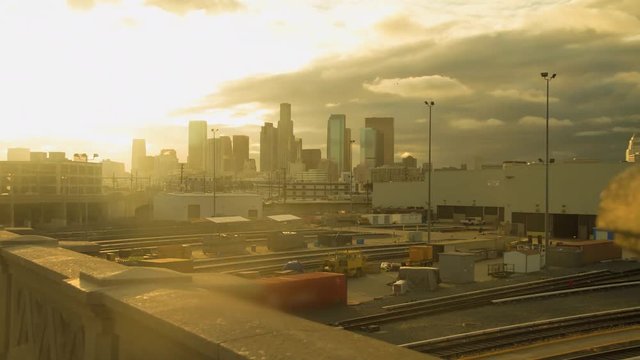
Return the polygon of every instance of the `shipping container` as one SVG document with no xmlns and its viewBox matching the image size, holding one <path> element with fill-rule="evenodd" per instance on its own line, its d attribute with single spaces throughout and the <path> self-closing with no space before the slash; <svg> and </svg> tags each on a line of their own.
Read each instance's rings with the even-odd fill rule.
<svg viewBox="0 0 640 360">
<path fill-rule="evenodd" d="M 409 262 L 412 264 L 420 264 L 433 261 L 433 250 L 432 246 L 426 245 L 421 246 L 411 246 L 409 249 Z"/>
<path fill-rule="evenodd" d="M 270 306 L 285 310 L 294 310 L 315 309 L 338 305 L 345 305 L 347 302 L 347 288 L 346 277 L 342 274 L 322 272 L 309 273 L 265 278 L 256 280 L 261 289 L 259 297 L 260 301 Z"/>
<path fill-rule="evenodd" d="M 456 252 L 444 252 L 439 254 L 439 261 L 440 277 L 442 282 L 456 284 L 475 282 L 475 254 Z"/>
<path fill-rule="evenodd" d="M 349 245 L 352 245 L 352 235 L 348 234 L 319 234 L 317 242 L 319 246 L 328 247 L 337 247 Z"/>
<path fill-rule="evenodd" d="M 267 239 L 267 246 L 269 250 L 274 251 L 283 251 L 299 249 L 306 248 L 307 244 L 302 234 L 295 232 L 279 232 L 271 232 Z"/>
<path fill-rule="evenodd" d="M 613 242 L 608 240 L 592 240 L 590 241 L 567 241 L 559 242 L 555 245 L 559 247 L 575 248 L 582 252 L 581 265 L 591 264 L 606 260 L 620 259 L 622 255 L 622 249 Z"/>
</svg>

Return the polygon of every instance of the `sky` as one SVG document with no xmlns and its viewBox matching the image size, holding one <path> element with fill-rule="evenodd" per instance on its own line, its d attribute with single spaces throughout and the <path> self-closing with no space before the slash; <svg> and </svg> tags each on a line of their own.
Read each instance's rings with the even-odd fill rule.
<svg viewBox="0 0 640 360">
<path fill-rule="evenodd" d="M 149 156 L 157 154 L 164 148 L 175 148 L 181 161 L 186 161 L 188 120 L 205 120 L 222 135 L 242 134 L 251 136 L 251 157 L 258 159 L 260 126 L 266 121 L 277 123 L 279 102 L 291 102 L 295 136 L 303 138 L 303 148 L 321 148 L 326 157 L 326 123 L 331 113 L 345 114 L 357 144 L 365 116 L 391 116 L 396 119 L 395 158 L 410 154 L 425 163 L 427 148 L 427 100 L 436 102 L 432 110 L 432 154 L 435 167 L 517 160 L 533 161 L 544 157 L 546 84 L 539 74 L 545 71 L 559 74 L 550 83 L 550 157 L 560 160 L 576 157 L 621 161 L 630 136 L 640 130 L 640 4 L 639 0 L 505 0 L 481 1 L 449 0 L 412 1 L 306 0 L 0 0 L 0 159 L 6 159 L 6 148 L 27 147 L 35 151 L 99 154 L 101 158 L 130 163 L 132 138 L 146 138 Z M 357 145 L 352 158 L 358 159 Z"/>
</svg>

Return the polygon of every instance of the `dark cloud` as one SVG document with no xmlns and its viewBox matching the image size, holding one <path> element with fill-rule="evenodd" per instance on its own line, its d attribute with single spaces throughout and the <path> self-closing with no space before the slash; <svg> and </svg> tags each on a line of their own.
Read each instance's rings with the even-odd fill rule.
<svg viewBox="0 0 640 360">
<path fill-rule="evenodd" d="M 326 136 L 326 120 L 331 113 L 347 113 L 347 126 L 352 128 L 353 137 L 359 141 L 359 130 L 368 116 L 392 116 L 396 118 L 396 153 L 410 152 L 422 162 L 426 157 L 427 124 L 420 120 L 426 117 L 425 99 L 433 99 L 436 103 L 433 109 L 433 156 L 436 166 L 455 165 L 480 157 L 489 162 L 508 160 L 534 160 L 543 156 L 545 139 L 544 126 L 546 90 L 540 71 L 558 72 L 558 77 L 550 82 L 551 108 L 551 153 L 556 158 L 579 157 L 621 160 L 631 132 L 621 130 L 639 128 L 640 68 L 636 55 L 640 53 L 640 41 L 630 41 L 622 35 L 596 31 L 592 29 L 533 32 L 525 29 L 477 36 L 437 44 L 428 40 L 376 51 L 363 56 L 337 60 L 323 59 L 300 71 L 270 76 L 254 77 L 230 83 L 192 108 L 182 110 L 182 114 L 196 114 L 212 108 L 224 108 L 247 102 L 259 102 L 275 110 L 280 102 L 291 102 L 296 129 L 317 129 L 296 134 L 304 139 L 304 144 L 324 144 Z M 424 79 L 449 79 L 439 85 L 430 83 Z M 276 113 L 271 121 L 277 122 Z"/>
<path fill-rule="evenodd" d="M 205 11 L 211 14 L 238 10 L 243 7 L 242 3 L 236 0 L 145 0 L 145 4 L 151 6 L 155 6 L 169 12 L 175 13 L 179 15 L 183 15 L 191 11 Z"/>
</svg>

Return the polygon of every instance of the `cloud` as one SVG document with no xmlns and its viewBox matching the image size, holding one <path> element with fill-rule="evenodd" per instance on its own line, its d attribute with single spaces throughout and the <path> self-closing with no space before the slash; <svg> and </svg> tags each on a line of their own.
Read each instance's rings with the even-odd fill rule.
<svg viewBox="0 0 640 360">
<path fill-rule="evenodd" d="M 96 4 L 101 2 L 104 3 L 119 3 L 119 0 L 67 0 L 67 5 L 72 8 L 76 10 L 82 10 L 84 11 L 93 9 L 96 5 Z"/>
<path fill-rule="evenodd" d="M 640 127 L 614 127 L 612 130 L 613 132 L 624 133 L 640 133 Z"/>
<path fill-rule="evenodd" d="M 493 96 L 525 101 L 536 103 L 546 103 L 546 93 L 540 90 L 528 90 L 506 89 L 499 89 L 489 92 Z M 549 96 L 549 102 L 557 102 L 558 98 Z"/>
<path fill-rule="evenodd" d="M 518 120 L 518 124 L 528 126 L 544 126 L 546 123 L 546 119 L 542 117 L 530 116 L 524 116 Z M 559 127 L 574 126 L 573 122 L 569 119 L 564 119 L 560 120 L 555 118 L 549 118 L 549 127 Z"/>
<path fill-rule="evenodd" d="M 586 120 L 587 123 L 596 125 L 600 125 L 609 124 L 613 122 L 613 119 L 609 117 L 605 116 L 601 116 L 601 117 L 590 118 Z"/>
<path fill-rule="evenodd" d="M 492 128 L 504 125 L 504 122 L 501 120 L 492 118 L 485 120 L 481 120 L 470 118 L 464 119 L 454 120 L 450 122 L 451 126 L 457 129 L 466 130 L 470 130 L 484 128 Z"/>
<path fill-rule="evenodd" d="M 420 24 L 416 22 L 410 17 L 403 14 L 395 14 L 376 24 L 375 29 L 385 35 L 394 36 L 409 36 L 413 37 L 422 35 L 425 30 Z"/>
<path fill-rule="evenodd" d="M 467 95 L 473 92 L 470 89 L 457 80 L 446 76 L 435 75 L 427 76 L 401 78 L 394 78 L 386 79 L 376 78 L 373 82 L 363 84 L 364 88 L 372 92 L 390 94 L 406 97 L 438 99 L 443 98 Z"/>
<path fill-rule="evenodd" d="M 578 132 L 574 135 L 576 136 L 581 137 L 592 137 L 605 135 L 609 133 L 609 131 L 603 130 L 596 130 L 594 131 L 584 131 Z"/>
<path fill-rule="evenodd" d="M 232 11 L 236 11 L 242 9 L 243 7 L 242 3 L 236 0 L 145 0 L 145 5 L 154 6 L 179 15 L 184 15 L 189 12 L 194 11 L 204 11 L 209 14 L 213 14 Z"/>
</svg>

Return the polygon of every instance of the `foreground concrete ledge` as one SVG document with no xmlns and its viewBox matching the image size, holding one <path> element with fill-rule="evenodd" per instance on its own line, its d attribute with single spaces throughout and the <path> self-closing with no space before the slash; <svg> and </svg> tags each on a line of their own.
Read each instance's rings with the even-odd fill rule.
<svg viewBox="0 0 640 360">
<path fill-rule="evenodd" d="M 0 238 L 0 248 L 4 247 L 13 246 L 33 245 L 42 246 L 51 246 L 53 247 L 58 246 L 58 240 L 53 238 L 37 235 L 17 235 L 13 236 L 4 237 Z"/>
<path fill-rule="evenodd" d="M 130 317 L 146 329 L 154 329 L 168 338 L 183 344 L 197 351 L 202 358 L 221 359 L 352 359 L 404 359 L 408 360 L 434 358 L 344 330 L 312 322 L 225 294 L 202 290 L 195 287 L 174 288 L 136 289 L 112 288 L 103 290 L 103 303 L 114 312 L 116 318 Z"/>
<path fill-rule="evenodd" d="M 200 274 L 188 275 L 165 269 L 129 267 L 57 247 L 28 245 L 0 248 L 0 287 L 3 291 L 0 297 L 0 338 L 13 340 L 0 342 L 0 355 L 9 354 L 14 358 L 39 358 L 43 349 L 57 349 L 63 353 L 71 349 L 68 342 L 81 343 L 73 348 L 79 359 L 126 359 L 141 358 L 164 359 L 355 359 L 379 360 L 400 359 L 406 360 L 431 358 L 424 355 L 354 333 L 316 323 L 268 308 L 247 300 L 257 289 L 256 285 L 247 280 L 219 274 Z M 36 339 L 15 340 L 16 326 L 31 326 L 39 332 L 42 321 L 24 315 L 20 308 L 44 306 L 62 323 L 58 333 L 44 345 Z M 26 351 L 34 356 L 24 357 Z"/>
<path fill-rule="evenodd" d="M 95 273 L 97 272 L 89 273 L 80 270 L 79 277 L 81 287 L 85 282 L 94 286 L 103 287 L 131 285 L 152 284 L 154 285 L 172 283 L 177 283 L 182 284 L 190 282 L 193 278 L 189 275 L 162 268 L 142 267 L 127 267 L 114 272 Z"/>
</svg>

